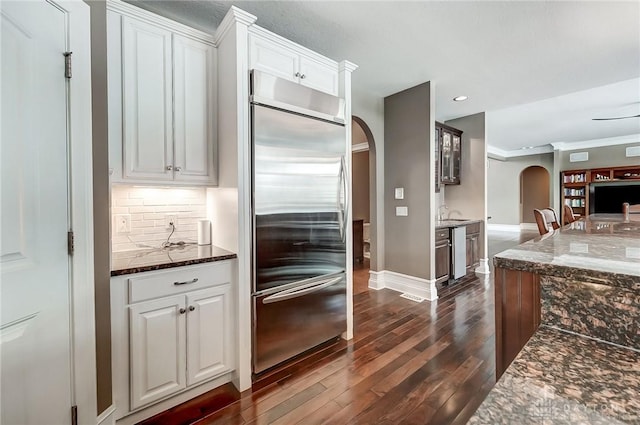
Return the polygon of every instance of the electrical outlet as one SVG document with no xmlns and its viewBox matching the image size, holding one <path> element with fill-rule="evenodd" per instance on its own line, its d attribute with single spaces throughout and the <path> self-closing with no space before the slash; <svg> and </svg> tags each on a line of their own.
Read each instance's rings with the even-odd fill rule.
<svg viewBox="0 0 640 425">
<path fill-rule="evenodd" d="M 175 214 L 167 214 L 165 217 L 165 225 L 166 229 L 171 230 L 172 228 L 175 229 L 177 228 L 177 215 Z"/>
<path fill-rule="evenodd" d="M 131 229 L 131 214 L 116 214 L 115 219 L 115 224 L 116 234 L 130 233 Z"/>
</svg>

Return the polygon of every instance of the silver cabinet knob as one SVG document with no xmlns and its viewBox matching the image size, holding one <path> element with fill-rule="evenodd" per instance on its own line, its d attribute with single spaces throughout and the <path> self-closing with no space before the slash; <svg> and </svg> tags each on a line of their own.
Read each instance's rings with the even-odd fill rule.
<svg viewBox="0 0 640 425">
<path fill-rule="evenodd" d="M 166 170 L 170 171 L 173 170 L 173 166 L 171 165 L 167 165 L 166 168 Z"/>
<path fill-rule="evenodd" d="M 305 79 L 306 77 L 306 75 L 305 74 L 301 74 L 300 77 L 301 79 Z"/>
<path fill-rule="evenodd" d="M 293 75 L 296 77 L 300 77 L 302 75 L 298 72 L 297 72 Z"/>
<path fill-rule="evenodd" d="M 180 314 L 184 314 L 186 313 L 186 309 L 184 308 L 180 308 L 179 311 Z"/>
<path fill-rule="evenodd" d="M 179 172 L 182 171 L 182 167 L 178 166 L 176 166 L 175 169 L 175 171 Z"/>
<path fill-rule="evenodd" d="M 189 306 L 189 311 L 194 311 L 195 309 L 196 308 L 192 305 L 193 306 Z"/>
</svg>

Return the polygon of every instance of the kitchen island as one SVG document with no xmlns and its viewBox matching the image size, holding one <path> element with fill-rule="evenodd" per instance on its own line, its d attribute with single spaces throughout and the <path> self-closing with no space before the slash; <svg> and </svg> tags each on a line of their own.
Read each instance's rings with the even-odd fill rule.
<svg viewBox="0 0 640 425">
<path fill-rule="evenodd" d="M 496 373 L 499 381 L 470 421 L 475 423 L 640 423 L 640 216 L 594 215 L 501 253 L 495 257 L 496 341 Z"/>
</svg>

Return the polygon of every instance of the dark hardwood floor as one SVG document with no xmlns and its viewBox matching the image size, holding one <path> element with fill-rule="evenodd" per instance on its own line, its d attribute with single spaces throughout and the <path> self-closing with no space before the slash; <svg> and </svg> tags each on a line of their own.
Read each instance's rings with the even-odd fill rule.
<svg viewBox="0 0 640 425">
<path fill-rule="evenodd" d="M 493 293 L 493 279 L 480 280 L 474 276 L 442 290 L 438 301 L 417 303 L 400 297 L 399 293 L 389 290 L 368 290 L 368 260 L 354 267 L 354 306 L 355 336 L 351 342 L 341 340 L 318 354 L 300 362 L 294 371 L 257 390 L 224 396 L 219 391 L 190 402 L 145 421 L 145 425 L 158 424 L 304 424 L 465 424 L 495 384 Z M 211 396 L 221 400 L 216 411 Z"/>
</svg>

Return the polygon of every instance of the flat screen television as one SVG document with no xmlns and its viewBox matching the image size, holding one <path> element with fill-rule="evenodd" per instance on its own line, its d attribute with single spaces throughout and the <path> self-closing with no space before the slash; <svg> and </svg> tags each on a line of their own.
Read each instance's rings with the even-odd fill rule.
<svg viewBox="0 0 640 425">
<path fill-rule="evenodd" d="M 631 204 L 640 204 L 640 181 L 628 182 L 622 180 L 617 182 L 600 182 L 590 184 L 589 213 L 622 213 L 622 205 L 625 201 Z"/>
</svg>

